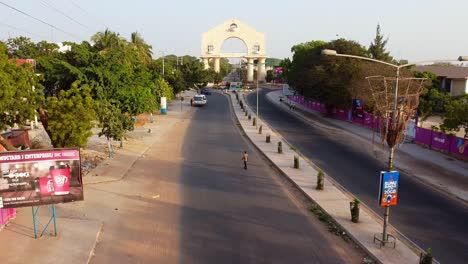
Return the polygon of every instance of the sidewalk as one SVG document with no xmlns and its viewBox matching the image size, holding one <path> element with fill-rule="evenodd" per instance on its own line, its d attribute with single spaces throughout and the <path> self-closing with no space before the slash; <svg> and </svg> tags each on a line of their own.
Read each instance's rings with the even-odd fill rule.
<svg viewBox="0 0 468 264">
<path fill-rule="evenodd" d="M 175 100 L 168 104 L 168 115 L 155 115 L 155 123 L 149 123 L 128 133 L 131 144 L 124 144 L 123 148 L 118 150 L 113 158 L 105 160 L 90 172 L 87 176 L 83 177 L 85 201 L 56 205 L 57 211 L 57 237 L 46 235 L 34 240 L 31 208 L 27 207 L 18 209 L 16 218 L 12 220 L 0 233 L 0 263 L 16 264 L 29 263 L 41 264 L 56 263 L 88 263 L 99 240 L 100 233 L 105 231 L 104 221 L 100 218 L 91 218 L 85 213 L 84 206 L 85 202 L 94 201 L 99 203 L 99 197 L 94 197 L 88 194 L 86 189 L 92 185 L 121 180 L 137 160 L 142 157 L 148 148 L 164 139 L 164 135 L 178 122 L 184 122 L 185 114 L 192 111 L 189 98 L 193 93 L 189 91 L 184 93 L 187 98 L 182 102 L 183 106 L 181 111 L 181 101 Z M 42 223 L 46 223 L 47 207 L 42 207 L 39 213 Z M 150 128 L 152 133 L 147 133 Z M 49 230 L 54 229 L 50 226 Z M 102 210 L 97 208 L 93 209 Z"/>
<path fill-rule="evenodd" d="M 395 157 L 395 166 L 399 169 L 410 173 L 419 179 L 443 192 L 456 197 L 468 203 L 468 163 L 460 160 L 455 159 L 442 153 L 428 149 L 416 144 L 406 143 L 398 146 Z M 313 122 L 318 118 L 332 125 L 340 128 L 354 135 L 376 153 L 379 159 L 385 160 L 388 153 L 388 147 L 381 143 L 378 133 L 374 133 L 366 127 L 353 123 L 331 118 L 325 118 L 319 113 L 309 109 L 299 104 L 295 104 L 296 109 L 293 113 L 309 122 Z M 288 111 L 291 111 L 284 100 L 282 104 L 279 99 L 282 95 L 282 90 L 277 90 L 267 94 L 267 99 Z M 372 140 L 374 140 L 374 144 L 372 146 Z"/>
<path fill-rule="evenodd" d="M 316 203 L 346 230 L 347 233 L 371 255 L 381 263 L 418 263 L 420 257 L 409 248 L 404 242 L 397 239 L 396 248 L 386 247 L 379 248 L 379 246 L 373 242 L 374 234 L 381 233 L 382 229 L 382 224 L 376 220 L 371 214 L 361 207 L 360 218 L 360 223 L 355 223 L 351 222 L 349 203 L 352 199 L 348 194 L 342 191 L 333 183 L 329 177 L 325 176 L 324 190 L 319 191 L 315 189 L 316 176 L 318 172 L 318 168 L 313 164 L 299 156 L 300 169 L 293 169 L 293 157 L 298 154 L 287 144 L 283 144 L 283 154 L 277 154 L 277 142 L 281 141 L 287 143 L 282 137 L 271 130 L 267 123 L 262 120 L 258 120 L 258 125 L 262 125 L 262 134 L 258 134 L 257 129 L 252 124 L 252 120 L 248 120 L 244 113 L 236 101 L 235 95 L 231 94 L 231 100 L 235 114 L 239 122 L 246 134 L 250 139 L 266 157 L 292 181 L 305 194 Z M 271 135 L 271 143 L 266 143 L 265 137 L 267 134 Z M 246 108 L 253 112 L 245 103 Z"/>
</svg>

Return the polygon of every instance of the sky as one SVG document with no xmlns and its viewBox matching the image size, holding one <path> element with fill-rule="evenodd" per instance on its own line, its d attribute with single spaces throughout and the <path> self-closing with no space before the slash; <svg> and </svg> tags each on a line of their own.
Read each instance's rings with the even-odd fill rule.
<svg viewBox="0 0 468 264">
<path fill-rule="evenodd" d="M 455 59 L 462 55 L 468 56 L 468 0 L 394 0 L 390 1 L 362 0 L 329 0 L 325 1 L 311 0 L 256 0 L 238 0 L 234 1 L 210 0 L 135 0 L 131 1 L 112 0 L 0 0 L 0 40 L 4 41 L 10 37 L 27 36 L 34 41 L 44 40 L 53 42 L 89 40 L 92 35 L 107 28 L 127 38 L 135 31 L 139 32 L 148 44 L 152 45 L 154 57 L 159 57 L 162 53 L 169 54 L 200 56 L 201 34 L 229 19 L 236 18 L 266 34 L 266 50 L 269 57 L 280 58 L 291 57 L 291 47 L 296 44 L 313 40 L 321 40 L 328 41 L 339 38 L 352 39 L 368 47 L 375 36 L 376 25 L 380 24 L 382 32 L 388 39 L 387 50 L 397 59 L 406 59 L 412 62 L 418 61 L 443 59 Z M 234 52 L 246 49 L 240 42 L 228 40 L 223 47 L 223 52 Z M 2 4 L 7 4 L 44 22 L 40 22 L 7 7 Z"/>
</svg>

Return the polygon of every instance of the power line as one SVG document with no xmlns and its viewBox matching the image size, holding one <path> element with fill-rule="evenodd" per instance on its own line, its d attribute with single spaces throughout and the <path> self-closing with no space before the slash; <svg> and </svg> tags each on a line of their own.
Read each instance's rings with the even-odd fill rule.
<svg viewBox="0 0 468 264">
<path fill-rule="evenodd" d="M 37 33 L 33 33 L 17 27 L 1 22 L 0 23 L 0 24 L 11 28 L 16 30 L 21 31 L 25 33 L 33 35 L 38 37 L 45 38 L 46 38 L 45 36 L 36 34 Z"/>
<path fill-rule="evenodd" d="M 47 6 L 53 10 L 59 13 L 70 20 L 83 27 L 87 29 L 90 29 L 87 26 L 81 23 L 68 15 L 60 10 L 56 8 L 52 5 L 46 1 L 42 0 L 41 0 L 42 4 Z"/>
<path fill-rule="evenodd" d="M 106 25 L 101 21 L 94 16 L 92 15 L 86 10 L 77 4 L 73 1 L 69 0 L 69 2 L 77 8 L 81 10 L 82 12 L 91 17 L 96 21 L 103 25 L 106 29 L 107 28 L 109 27 Z"/>
<path fill-rule="evenodd" d="M 74 35 L 63 30 L 62 29 L 55 26 L 40 19 L 26 13 L 16 8 L 5 3 L 0 1 L 0 5 L 1 4 L 24 15 L 42 23 L 50 27 L 68 35 L 76 39 L 80 39 Z"/>
</svg>

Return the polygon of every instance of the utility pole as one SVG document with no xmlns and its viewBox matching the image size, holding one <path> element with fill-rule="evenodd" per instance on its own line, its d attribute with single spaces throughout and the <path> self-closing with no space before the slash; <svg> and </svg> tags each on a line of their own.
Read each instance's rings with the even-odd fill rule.
<svg viewBox="0 0 468 264">
<path fill-rule="evenodd" d="M 163 62 L 162 66 L 163 65 L 162 73 L 163 77 L 164 80 L 165 76 L 165 55 L 164 51 L 162 51 L 163 59 L 162 63 Z"/>
</svg>

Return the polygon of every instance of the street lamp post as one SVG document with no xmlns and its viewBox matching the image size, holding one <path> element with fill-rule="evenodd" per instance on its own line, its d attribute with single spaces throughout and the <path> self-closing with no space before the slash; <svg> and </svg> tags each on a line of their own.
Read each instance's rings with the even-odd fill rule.
<svg viewBox="0 0 468 264">
<path fill-rule="evenodd" d="M 398 94 L 398 87 L 400 75 L 400 69 L 412 66 L 420 63 L 429 62 L 433 63 L 436 62 L 441 62 L 454 61 L 452 60 L 440 60 L 426 61 L 414 63 L 410 63 L 402 65 L 398 65 L 387 62 L 365 57 L 353 55 L 345 54 L 339 54 L 336 50 L 324 49 L 321 53 L 322 55 L 331 56 L 346 57 L 353 58 L 370 61 L 382 64 L 396 68 L 395 92 L 394 103 L 392 118 L 393 123 L 396 119 L 397 110 Z M 387 229 L 389 218 L 389 212 L 390 206 L 385 207 L 382 239 L 384 243 L 388 242 L 388 236 Z M 394 161 L 395 143 L 391 146 L 390 146 L 388 162 L 388 170 L 391 171 L 394 169 Z M 461 56 L 457 59 L 460 61 L 468 61 L 468 56 Z"/>
<path fill-rule="evenodd" d="M 258 108 L 259 102 L 259 89 L 260 67 L 258 66 L 263 65 L 265 65 L 265 63 L 258 63 L 257 66 L 256 90 L 256 96 L 257 94 L 256 103 L 256 128 L 259 121 L 259 106 Z"/>
<path fill-rule="evenodd" d="M 165 51 L 163 50 L 158 51 L 162 54 L 162 76 L 164 80 L 165 77 Z"/>
</svg>

